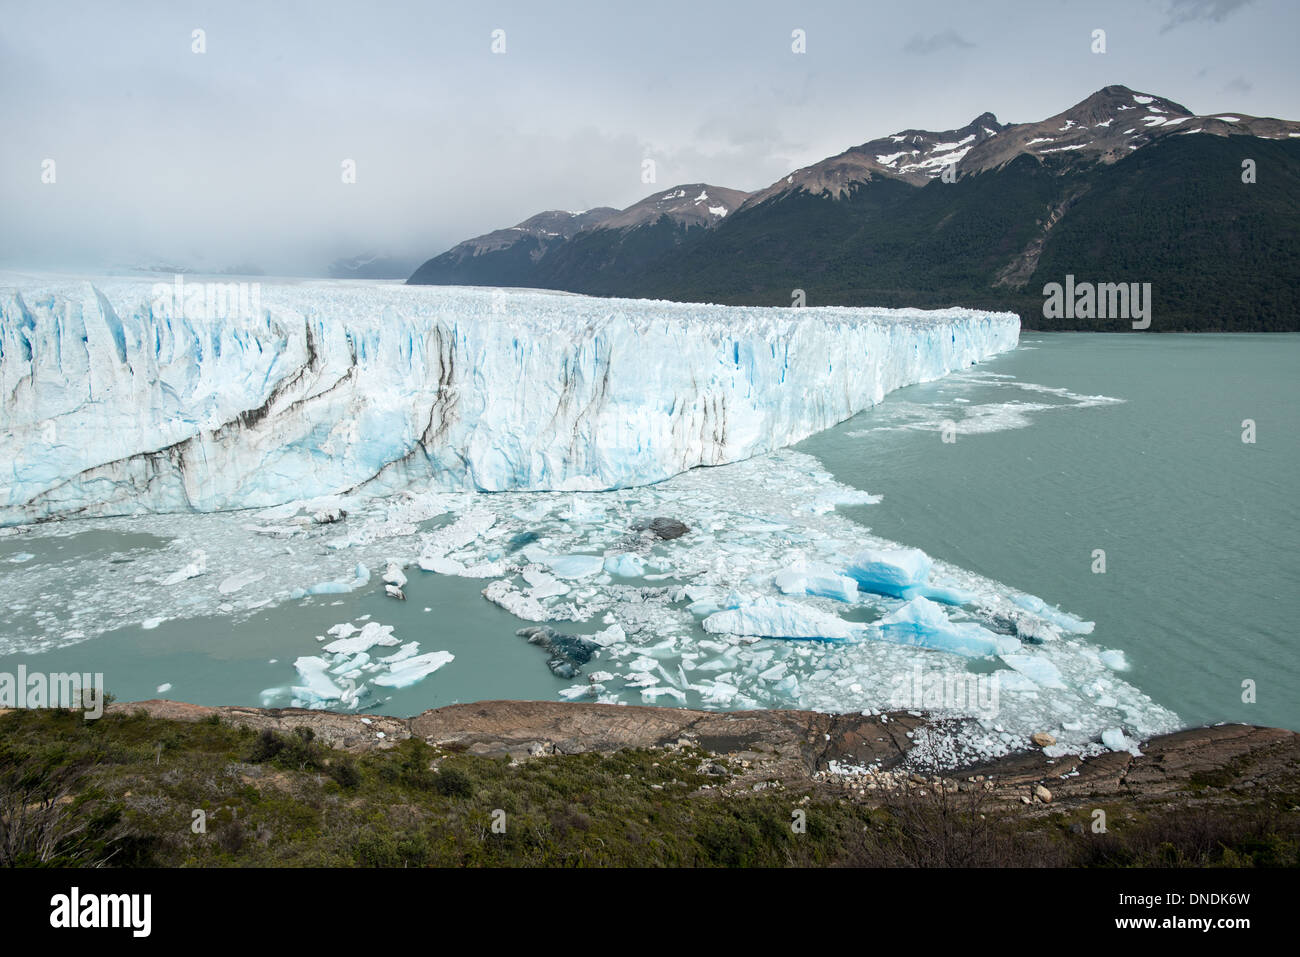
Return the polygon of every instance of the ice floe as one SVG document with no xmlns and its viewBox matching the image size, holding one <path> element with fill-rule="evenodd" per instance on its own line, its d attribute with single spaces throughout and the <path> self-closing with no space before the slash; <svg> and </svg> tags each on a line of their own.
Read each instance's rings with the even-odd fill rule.
<svg viewBox="0 0 1300 957">
<path fill-rule="evenodd" d="M 593 643 L 592 652 L 553 693 L 611 702 L 677 704 L 708 708 L 798 707 L 831 712 L 887 708 L 898 678 L 919 666 L 937 680 L 964 680 L 975 663 L 999 677 L 999 713 L 986 729 L 987 714 L 955 703 L 929 710 L 962 723 L 962 734 L 986 754 L 1026 745 L 1030 734 L 1048 729 L 1065 747 L 1101 749 L 1100 733 L 1119 726 L 1132 740 L 1178 728 L 1179 721 L 1121 677 L 1123 657 L 1089 643 L 1090 623 L 1034 597 L 874 535 L 837 509 L 812 505 L 836 500 L 860 504 L 866 498 L 840 485 L 809 455 L 785 450 L 729 465 L 684 473 L 659 484 L 600 493 L 528 492 L 475 495 L 432 490 L 330 500 L 344 516 L 330 523 L 298 522 L 323 508 L 316 499 L 278 508 L 275 514 L 136 516 L 44 525 L 24 532 L 32 551 L 87 529 L 157 536 L 161 545 L 132 551 L 133 588 L 120 587 L 120 573 L 100 560 L 3 565 L 11 593 L 58 596 L 71 575 L 94 601 L 54 600 L 24 603 L 25 636 L 0 635 L 0 648 L 32 650 L 68 644 L 66 637 L 138 625 L 144 607 L 156 622 L 219 613 L 239 623 L 272 604 L 383 596 L 385 583 L 358 569 L 404 569 L 406 594 L 427 601 L 441 574 L 479 579 L 483 597 L 519 619 L 501 634 L 536 624 Z M 375 706 L 409 679 L 447 682 L 456 668 L 391 627 L 355 614 L 325 637 L 315 656 L 267 647 L 296 666 L 262 697 L 268 704 L 340 708 Z M 160 584 L 203 549 L 206 573 L 168 586 Z M 550 682 L 547 662 L 564 656 L 511 638 Z M 292 529 L 286 538 L 248 534 L 248 521 Z M 347 593 L 311 594 L 319 582 L 347 585 Z M 649 516 L 657 516 L 669 538 L 650 530 Z M 252 567 L 262 575 L 229 590 Z"/>
</svg>

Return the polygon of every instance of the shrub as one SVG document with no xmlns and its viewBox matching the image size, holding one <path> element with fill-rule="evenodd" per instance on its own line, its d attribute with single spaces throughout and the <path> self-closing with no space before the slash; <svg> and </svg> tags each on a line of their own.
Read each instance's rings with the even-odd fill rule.
<svg viewBox="0 0 1300 957">
<path fill-rule="evenodd" d="M 338 756 L 330 762 L 326 769 L 329 776 L 341 787 L 345 789 L 351 789 L 357 787 L 361 781 L 361 773 L 356 761 L 349 756 Z"/>
<path fill-rule="evenodd" d="M 434 782 L 434 789 L 443 796 L 464 798 L 472 795 L 474 789 L 472 780 L 468 774 L 456 768 L 445 768 L 438 774 Z"/>
<path fill-rule="evenodd" d="M 285 749 L 285 743 L 281 736 L 273 730 L 268 728 L 263 730 L 259 733 L 246 759 L 251 763 L 263 763 L 274 759 Z"/>
</svg>

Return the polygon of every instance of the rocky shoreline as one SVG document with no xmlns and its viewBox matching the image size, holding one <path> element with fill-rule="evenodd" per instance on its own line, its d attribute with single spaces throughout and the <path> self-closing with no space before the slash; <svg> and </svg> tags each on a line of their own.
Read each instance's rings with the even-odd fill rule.
<svg viewBox="0 0 1300 957">
<path fill-rule="evenodd" d="M 322 744 L 356 754 L 391 748 L 411 737 L 457 753 L 522 760 L 556 754 L 610 753 L 624 749 L 697 749 L 724 761 L 716 766 L 721 793 L 739 795 L 776 788 L 827 791 L 849 800 L 868 802 L 899 793 L 950 794 L 980 790 L 996 802 L 1029 810 L 1085 806 L 1109 801 L 1218 804 L 1294 788 L 1300 769 L 1300 735 L 1289 730 L 1245 725 L 1222 725 L 1188 729 L 1141 742 L 1138 755 L 1127 752 L 1050 756 L 1037 745 L 979 765 L 933 767 L 916 755 L 918 735 L 946 731 L 942 723 L 908 711 L 869 716 L 781 710 L 711 712 L 671 708 L 534 701 L 487 701 L 446 706 L 409 718 L 309 710 L 203 706 L 164 700 L 110 704 L 108 712 L 144 712 L 155 718 L 196 722 L 217 716 L 233 725 L 284 732 L 306 726 Z"/>
</svg>

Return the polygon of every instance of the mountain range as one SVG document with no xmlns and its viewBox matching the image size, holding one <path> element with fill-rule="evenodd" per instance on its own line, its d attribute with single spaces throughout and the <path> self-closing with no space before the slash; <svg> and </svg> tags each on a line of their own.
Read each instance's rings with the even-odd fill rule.
<svg viewBox="0 0 1300 957">
<path fill-rule="evenodd" d="M 1002 124 L 987 111 L 957 130 L 909 129 L 864 143 L 792 173 L 753 193 L 702 183 L 673 186 L 622 210 L 549 211 L 460 244 L 422 264 L 408 283 L 536 287 L 600 295 L 753 305 L 789 305 L 801 289 L 807 305 L 969 306 L 1017 311 L 1027 328 L 1129 330 L 1128 318 L 1045 317 L 1043 286 L 1052 282 L 1151 283 L 1152 331 L 1216 330 L 1273 331 L 1300 329 L 1300 253 L 1296 225 L 1300 204 L 1300 123 L 1235 113 L 1200 116 L 1171 100 L 1116 85 L 1098 91 L 1066 110 L 1037 123 Z"/>
</svg>

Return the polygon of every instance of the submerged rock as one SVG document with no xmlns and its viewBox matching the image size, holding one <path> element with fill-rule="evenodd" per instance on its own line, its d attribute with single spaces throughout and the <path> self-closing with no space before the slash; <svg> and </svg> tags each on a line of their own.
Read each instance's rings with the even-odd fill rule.
<svg viewBox="0 0 1300 957">
<path fill-rule="evenodd" d="M 565 679 L 572 679 L 578 676 L 581 672 L 579 667 L 566 659 L 559 657 L 555 657 L 548 660 L 547 664 L 550 670 L 558 677 Z"/>
<path fill-rule="evenodd" d="M 661 540 L 669 540 L 678 538 L 690 531 L 689 527 L 679 520 L 665 517 L 655 517 L 650 519 L 639 521 L 632 525 L 632 530 L 638 532 L 648 531 Z"/>
<path fill-rule="evenodd" d="M 552 655 L 546 664 L 556 676 L 567 680 L 577 677 L 581 672 L 581 666 L 589 661 L 601 647 L 599 643 L 587 637 L 562 634 L 545 625 L 519 629 L 516 634 L 527 639 L 530 644 L 538 645 Z"/>
<path fill-rule="evenodd" d="M 506 547 L 506 551 L 509 555 L 539 540 L 539 534 L 534 531 L 524 531 L 515 534 L 509 540 Z"/>
</svg>

